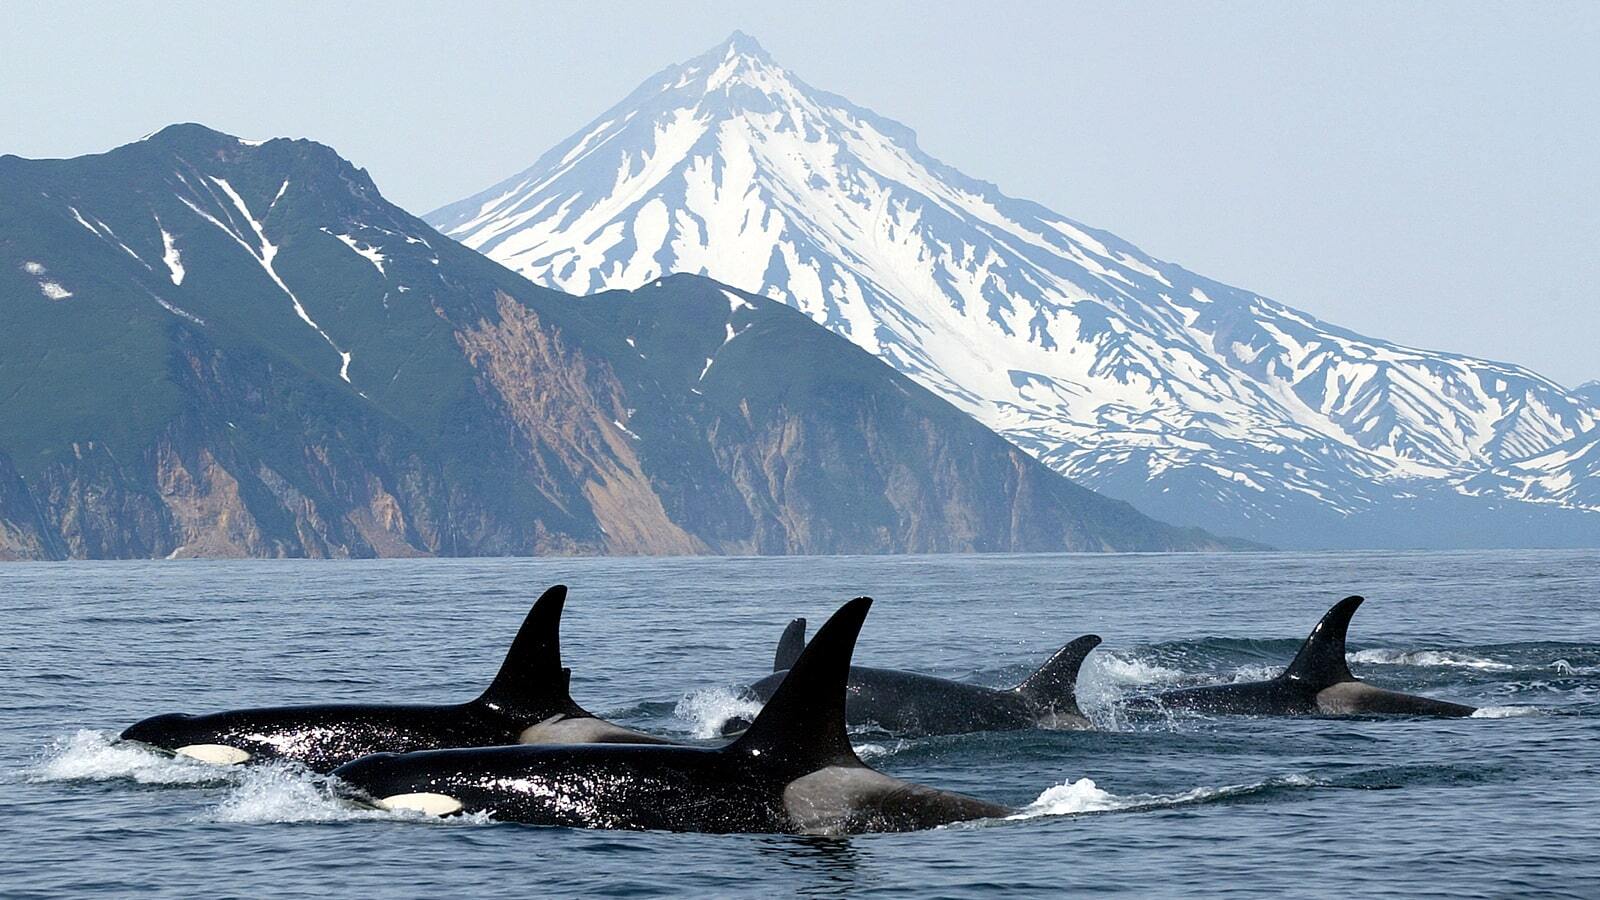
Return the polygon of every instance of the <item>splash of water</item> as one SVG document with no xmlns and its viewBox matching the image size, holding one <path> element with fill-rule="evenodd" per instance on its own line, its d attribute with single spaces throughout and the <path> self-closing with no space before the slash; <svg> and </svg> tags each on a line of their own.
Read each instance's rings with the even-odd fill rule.
<svg viewBox="0 0 1600 900">
<path fill-rule="evenodd" d="M 1272 680 L 1280 675 L 1285 671 L 1286 667 L 1281 665 L 1254 664 L 1242 666 L 1235 670 L 1228 680 L 1231 683 L 1248 683 Z"/>
<path fill-rule="evenodd" d="M 1119 808 L 1123 801 L 1111 793 L 1099 788 L 1092 779 L 1086 777 L 1074 781 L 1070 780 L 1046 789 L 1033 802 L 1008 818 L 1020 819 L 1112 810 Z"/>
<path fill-rule="evenodd" d="M 1174 683 L 1185 677 L 1182 671 L 1116 652 L 1103 651 L 1090 656 L 1086 661 L 1079 676 L 1088 675 L 1113 684 L 1135 686 Z"/>
<path fill-rule="evenodd" d="M 317 823 L 380 820 L 454 824 L 485 824 L 492 821 L 485 813 L 440 818 L 409 810 L 381 810 L 355 803 L 341 791 L 339 779 L 314 773 L 296 764 L 286 763 L 250 767 L 246 769 L 218 806 L 206 817 L 206 821 L 239 824 Z"/>
<path fill-rule="evenodd" d="M 139 744 L 122 741 L 107 733 L 82 728 L 70 736 L 57 740 L 39 763 L 27 771 L 26 778 L 36 782 L 102 781 L 127 780 L 143 784 L 191 785 L 225 783 L 238 776 L 235 771 L 194 760 L 163 755 Z"/>
<path fill-rule="evenodd" d="M 762 703 L 725 687 L 717 687 L 694 691 L 680 699 L 674 709 L 674 715 L 687 725 L 695 738 L 706 739 L 721 737 L 723 723 L 736 716 L 752 721 L 762 708 Z"/>
<path fill-rule="evenodd" d="M 339 821 L 389 817 L 387 812 L 359 807 L 338 797 L 331 779 L 316 775 L 303 768 L 289 765 L 263 765 L 247 770 L 209 817 L 214 822 L 257 824 L 266 823 Z"/>
<path fill-rule="evenodd" d="M 1183 680 L 1183 672 L 1124 653 L 1102 650 L 1090 655 L 1083 664 L 1076 687 L 1076 694 L 1079 705 L 1096 727 L 1105 730 L 1121 730 L 1126 727 L 1120 704 L 1126 697 L 1140 693 L 1142 689 L 1152 685 L 1163 685 Z"/>
</svg>

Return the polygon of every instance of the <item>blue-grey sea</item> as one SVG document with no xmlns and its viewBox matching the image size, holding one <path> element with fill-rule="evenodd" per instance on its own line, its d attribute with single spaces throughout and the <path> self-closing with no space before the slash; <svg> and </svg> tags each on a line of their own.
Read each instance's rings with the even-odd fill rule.
<svg viewBox="0 0 1600 900">
<path fill-rule="evenodd" d="M 1429 553 L 61 563 L 0 565 L 0 895 L 152 897 L 851 896 L 964 897 L 1085 891 L 1141 896 L 1600 897 L 1600 552 Z M 776 637 L 793 615 L 819 623 L 841 602 L 860 593 L 877 597 L 855 659 L 999 686 L 1016 682 L 1061 644 L 1086 631 L 1106 638 L 1083 670 L 1079 692 L 1099 731 L 990 733 L 908 740 L 860 731 L 856 749 L 872 765 L 905 778 L 1013 804 L 1022 816 L 916 833 L 835 838 L 578 831 L 469 820 L 434 823 L 347 807 L 327 783 L 288 767 L 225 770 L 167 759 L 114 742 L 123 726 L 153 713 L 331 701 L 456 702 L 482 690 L 534 596 L 556 582 L 571 585 L 562 638 L 577 700 L 592 710 L 644 730 L 706 740 L 724 716 L 743 710 L 736 688 L 769 672 Z M 1351 668 L 1372 683 L 1485 707 L 1471 719 L 1192 718 L 1129 723 L 1118 700 L 1168 686 L 1259 678 L 1282 666 L 1329 604 L 1352 592 L 1369 598 L 1351 626 Z"/>
</svg>

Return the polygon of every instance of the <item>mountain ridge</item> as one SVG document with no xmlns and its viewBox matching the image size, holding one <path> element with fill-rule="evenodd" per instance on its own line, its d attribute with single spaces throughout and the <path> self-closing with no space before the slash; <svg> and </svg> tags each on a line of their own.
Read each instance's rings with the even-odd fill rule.
<svg viewBox="0 0 1600 900">
<path fill-rule="evenodd" d="M 643 290 L 580 299 L 539 287 L 446 238 L 384 199 L 367 173 L 313 140 L 246 141 L 188 123 L 105 153 L 64 160 L 0 160 L 0 558 L 921 552 L 1020 550 L 1221 549 L 1244 544 L 1164 525 L 1059 477 L 884 364 L 782 305 L 693 276 L 659 279 Z"/>
</svg>

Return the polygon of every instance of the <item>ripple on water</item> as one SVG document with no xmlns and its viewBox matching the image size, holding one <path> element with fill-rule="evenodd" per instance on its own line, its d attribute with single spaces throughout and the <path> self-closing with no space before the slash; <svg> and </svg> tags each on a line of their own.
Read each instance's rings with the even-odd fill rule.
<svg viewBox="0 0 1600 900">
<path fill-rule="evenodd" d="M 37 896 L 133 894 L 173 900 L 198 895 L 315 897 L 332 891 L 391 900 L 420 895 L 521 896 L 532 882 L 542 893 L 941 896 L 1121 890 L 1133 896 L 1228 892 L 1233 896 L 1593 895 L 1593 811 L 1600 802 L 1599 554 L 1376 554 L 1372 553 L 680 560 L 578 559 L 144 563 L 0 567 L 0 611 L 14 695 L 0 738 L 0 848 L 0 893 Z M 1367 594 L 1350 662 L 1373 684 L 1481 706 L 1478 719 L 1195 718 L 1084 732 L 1027 731 L 912 739 L 853 729 L 857 754 L 895 777 L 1009 804 L 1023 818 L 914 834 L 828 839 L 533 829 L 374 810 L 345 799 L 337 783 L 291 766 L 221 769 L 118 742 L 109 726 L 178 707 L 212 710 L 291 702 L 435 702 L 476 695 L 503 657 L 509 629 L 544 585 L 569 582 L 585 607 L 563 634 L 582 701 L 623 724 L 657 733 L 715 739 L 724 719 L 759 709 L 729 688 L 768 674 L 776 631 L 796 614 L 820 618 L 854 592 L 878 595 L 860 650 L 865 663 L 937 673 L 981 673 L 994 684 L 1035 666 L 1066 620 L 1107 638 L 1083 666 L 1079 700 L 1101 726 L 1126 696 L 1269 675 L 1290 659 L 1316 616 L 1344 591 Z M 1558 568 L 1571 578 L 1532 584 L 1522 574 Z M 418 635 L 446 635 L 419 653 Z"/>
</svg>

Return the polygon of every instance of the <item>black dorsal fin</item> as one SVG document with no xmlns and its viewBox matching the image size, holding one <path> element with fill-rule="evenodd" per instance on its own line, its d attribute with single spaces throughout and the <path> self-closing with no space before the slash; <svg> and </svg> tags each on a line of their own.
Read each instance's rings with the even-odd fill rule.
<svg viewBox="0 0 1600 900">
<path fill-rule="evenodd" d="M 792 667 L 805 647 L 806 619 L 802 617 L 792 620 L 784 630 L 776 649 L 773 668 L 774 672 L 783 671 Z"/>
<path fill-rule="evenodd" d="M 821 626 L 745 734 L 727 748 L 729 752 L 745 753 L 790 771 L 807 772 L 834 765 L 861 766 L 848 741 L 845 716 L 846 692 L 851 659 L 859 631 L 873 601 L 862 596 L 846 603 Z"/>
<path fill-rule="evenodd" d="M 1053 656 L 1015 688 L 1016 692 L 1026 697 L 1037 706 L 1050 708 L 1059 713 L 1079 716 L 1083 715 L 1077 703 L 1075 688 L 1081 666 L 1088 654 L 1103 642 L 1099 636 L 1090 634 L 1079 637 L 1059 649 Z"/>
<path fill-rule="evenodd" d="M 559 636 L 561 616 L 568 589 L 563 585 L 555 585 L 544 592 L 534 603 L 512 643 L 498 673 L 488 688 L 475 702 L 492 710 L 521 719 L 526 718 L 539 721 L 554 715 L 587 715 L 569 696 L 570 671 L 562 666 Z"/>
<path fill-rule="evenodd" d="M 1318 689 L 1339 683 L 1355 680 L 1346 663 L 1346 634 L 1352 616 L 1363 601 L 1362 596 L 1350 596 L 1338 602 L 1328 611 L 1306 639 L 1296 656 L 1280 678 L 1300 683 Z"/>
</svg>

